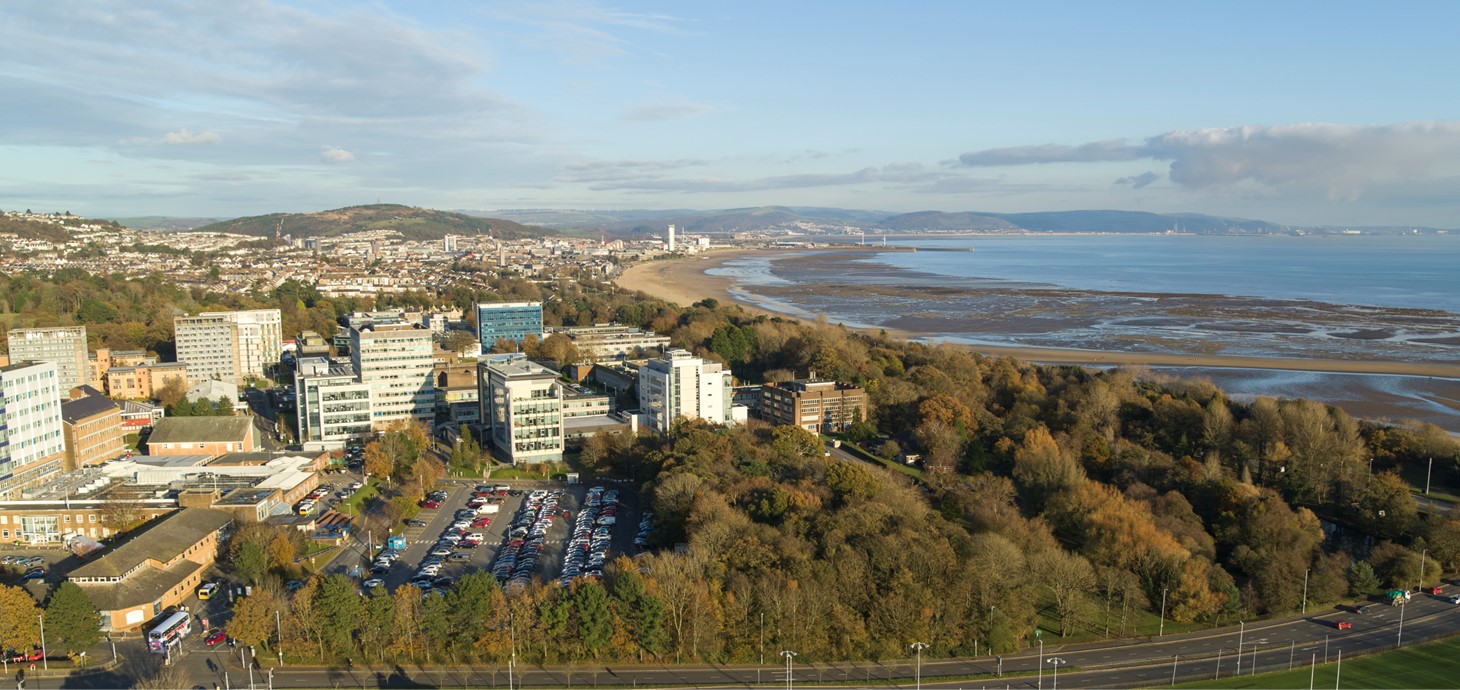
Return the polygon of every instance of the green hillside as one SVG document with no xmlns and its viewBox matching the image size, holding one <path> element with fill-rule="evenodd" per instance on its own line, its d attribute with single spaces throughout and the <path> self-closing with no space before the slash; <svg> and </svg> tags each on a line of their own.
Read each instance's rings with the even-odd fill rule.
<svg viewBox="0 0 1460 690">
<path fill-rule="evenodd" d="M 313 213 L 291 214 L 279 213 L 233 219 L 199 227 L 197 231 L 226 232 L 271 238 L 276 231 L 296 237 L 326 237 L 371 230 L 395 230 L 408 240 L 436 240 L 448 234 L 463 235 L 490 234 L 501 239 L 515 239 L 548 235 L 548 231 L 502 219 L 478 217 L 457 213 L 392 204 L 379 204 L 343 208 Z"/>
</svg>

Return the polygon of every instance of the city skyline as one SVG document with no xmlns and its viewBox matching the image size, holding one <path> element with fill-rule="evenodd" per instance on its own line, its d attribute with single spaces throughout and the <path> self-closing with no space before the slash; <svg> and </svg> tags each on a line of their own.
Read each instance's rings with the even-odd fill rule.
<svg viewBox="0 0 1460 690">
<path fill-rule="evenodd" d="M 225 6 L 168 3 L 8 4 L 0 10 L 0 84 L 12 101 L 0 138 L 0 206 L 115 216 L 154 214 L 216 216 L 319 210 L 380 201 L 448 209 L 563 208 L 728 208 L 776 204 L 877 209 L 1009 212 L 1098 208 L 1202 212 L 1296 224 L 1453 225 L 1460 184 L 1460 121 L 1436 119 L 1455 111 L 1456 97 L 1441 87 L 1456 50 L 1445 34 L 1460 7 L 1420 2 L 1377 14 L 1363 6 L 1236 4 L 1216 13 L 1148 4 L 1042 3 L 1012 7 L 930 2 L 911 10 L 868 3 L 687 7 L 664 3 L 288 3 L 254 0 Z"/>
</svg>

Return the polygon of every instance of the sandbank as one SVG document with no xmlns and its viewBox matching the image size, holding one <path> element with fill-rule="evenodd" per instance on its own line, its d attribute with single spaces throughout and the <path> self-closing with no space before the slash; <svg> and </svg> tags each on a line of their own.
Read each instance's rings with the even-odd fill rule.
<svg viewBox="0 0 1460 690">
<path fill-rule="evenodd" d="M 980 345 L 966 345 L 974 351 L 993 356 L 1008 356 L 1027 361 L 1056 364 L 1083 364 L 1101 366 L 1177 366 L 1260 369 L 1362 374 L 1380 374 L 1460 379 L 1460 365 L 1376 360 L 1348 360 L 1238 356 L 1217 354 L 1118 352 L 1057 348 Z M 738 305 L 750 312 L 793 319 L 792 315 L 771 311 L 736 298 L 731 290 L 735 285 L 733 278 L 709 275 L 705 272 L 727 262 L 761 253 L 785 254 L 787 249 L 727 249 L 711 251 L 698 256 L 650 261 L 628 267 L 614 282 L 622 288 L 644 293 L 684 307 L 707 298 Z M 934 334 L 884 329 L 860 329 L 869 332 L 884 330 L 893 336 L 909 339 L 938 337 Z M 847 251 L 848 247 L 834 247 L 833 251 Z"/>
</svg>

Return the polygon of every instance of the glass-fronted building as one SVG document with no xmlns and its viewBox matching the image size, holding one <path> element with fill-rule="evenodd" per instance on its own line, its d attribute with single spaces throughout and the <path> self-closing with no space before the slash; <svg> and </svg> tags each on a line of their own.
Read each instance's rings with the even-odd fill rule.
<svg viewBox="0 0 1460 690">
<path fill-rule="evenodd" d="M 499 303 L 477 303 L 478 333 L 483 352 L 490 352 L 497 341 L 503 338 L 517 342 L 520 346 L 528 334 L 541 339 L 543 332 L 542 302 L 499 302 Z"/>
</svg>

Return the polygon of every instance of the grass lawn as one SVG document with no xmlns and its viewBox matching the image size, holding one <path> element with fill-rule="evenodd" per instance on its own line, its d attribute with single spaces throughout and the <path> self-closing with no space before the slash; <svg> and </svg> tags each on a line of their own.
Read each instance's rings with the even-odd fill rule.
<svg viewBox="0 0 1460 690">
<path fill-rule="evenodd" d="M 358 516 L 363 505 L 378 494 L 376 486 L 376 480 L 371 478 L 366 481 L 364 486 L 348 499 L 343 502 L 335 509 L 344 514 L 354 516 Z"/>
<path fill-rule="evenodd" d="M 1438 642 L 1356 658 L 1344 662 L 1338 679 L 1340 687 L 1352 689 L 1411 688 L 1415 689 L 1456 687 L 1460 674 L 1460 638 L 1452 638 Z M 1305 668 L 1238 678 L 1232 678 L 1177 685 L 1188 688 L 1238 688 L 1269 689 L 1308 688 L 1310 681 L 1310 668 Z M 1337 663 L 1319 664 L 1311 680 L 1314 687 L 1332 687 L 1339 672 Z"/>
<path fill-rule="evenodd" d="M 906 475 L 919 482 L 923 480 L 921 468 L 894 461 L 886 460 L 868 451 L 857 444 L 842 440 L 840 448 L 853 456 L 865 461 Z M 833 439 L 833 436 L 822 435 L 823 440 Z"/>
</svg>

